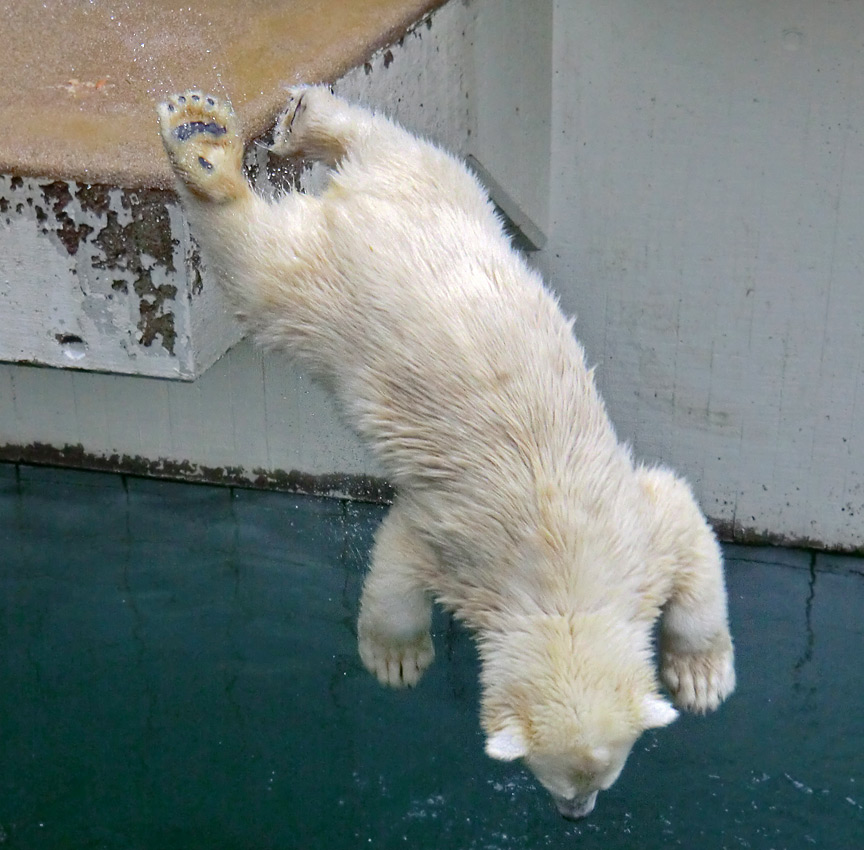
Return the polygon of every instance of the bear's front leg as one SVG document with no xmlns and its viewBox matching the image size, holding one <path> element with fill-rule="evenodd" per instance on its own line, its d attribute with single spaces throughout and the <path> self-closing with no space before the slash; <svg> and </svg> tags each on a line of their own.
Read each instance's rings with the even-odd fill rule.
<svg viewBox="0 0 864 850">
<path fill-rule="evenodd" d="M 735 679 L 733 646 L 728 626 L 727 601 L 720 550 L 712 532 L 703 520 L 693 530 L 688 545 L 679 551 L 673 582 L 673 591 L 663 610 L 660 633 L 660 659 L 661 677 L 678 707 L 699 714 L 714 710 L 735 690 Z"/>
<path fill-rule="evenodd" d="M 731 637 L 724 617 L 711 616 L 703 605 L 693 606 L 674 601 L 668 604 L 664 612 L 660 637 L 660 656 L 661 677 L 677 705 L 690 712 L 701 713 L 715 710 L 735 689 L 734 655 Z"/>
<path fill-rule="evenodd" d="M 735 689 L 735 679 L 733 646 L 728 626 L 727 601 L 720 549 L 707 523 L 703 520 L 698 525 L 694 522 L 686 539 L 688 544 L 678 551 L 673 580 L 673 591 L 663 610 L 660 634 L 660 657 L 661 677 L 677 705 L 689 711 L 699 713 L 715 710 Z"/>
<path fill-rule="evenodd" d="M 702 713 L 716 709 L 735 689 L 734 652 L 728 626 L 727 600 L 720 547 L 686 483 L 666 469 L 639 469 L 655 551 L 653 558 L 666 565 L 666 602 L 663 608 L 660 636 L 660 666 L 661 678 L 678 706 L 691 712 Z"/>
<path fill-rule="evenodd" d="M 397 503 L 384 520 L 376 535 L 371 564 L 363 589 L 358 624 L 359 652 L 364 665 L 383 684 L 395 687 L 414 686 L 434 659 L 434 649 L 430 633 L 432 605 L 429 595 L 420 583 L 420 577 L 434 565 L 434 556 L 404 521 Z"/>
</svg>

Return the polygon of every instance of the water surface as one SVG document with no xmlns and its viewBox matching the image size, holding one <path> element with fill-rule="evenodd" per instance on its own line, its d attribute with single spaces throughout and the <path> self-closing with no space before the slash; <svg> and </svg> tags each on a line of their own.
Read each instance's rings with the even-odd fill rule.
<svg viewBox="0 0 864 850">
<path fill-rule="evenodd" d="M 393 848 L 472 850 L 523 848 L 753 850 L 857 850 L 864 841 L 864 561 L 778 549 L 727 548 L 732 625 L 737 647 L 739 691 L 719 713 L 705 718 L 688 717 L 640 740 L 622 777 L 587 820 L 574 825 L 561 819 L 531 777 L 516 764 L 498 764 L 484 757 L 477 718 L 476 656 L 468 636 L 441 616 L 436 619 L 437 660 L 416 691 L 385 691 L 362 669 L 355 648 L 354 624 L 363 568 L 382 509 L 364 504 L 0 464 L 0 848 L 138 850 L 245 850 Z"/>
</svg>

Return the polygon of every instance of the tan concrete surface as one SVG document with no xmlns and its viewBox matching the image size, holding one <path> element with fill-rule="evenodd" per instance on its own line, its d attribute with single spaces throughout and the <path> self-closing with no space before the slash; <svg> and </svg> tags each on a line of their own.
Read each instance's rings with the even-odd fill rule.
<svg viewBox="0 0 864 850">
<path fill-rule="evenodd" d="M 187 7 L 171 0 L 13 0 L 0 5 L 0 173 L 68 179 L 127 187 L 164 187 L 172 183 L 156 129 L 154 103 L 170 90 L 195 87 L 230 97 L 250 137 L 263 131 L 282 105 L 282 87 L 297 82 L 333 81 L 382 47 L 398 39 L 414 23 L 444 0 L 190 0 Z"/>
</svg>

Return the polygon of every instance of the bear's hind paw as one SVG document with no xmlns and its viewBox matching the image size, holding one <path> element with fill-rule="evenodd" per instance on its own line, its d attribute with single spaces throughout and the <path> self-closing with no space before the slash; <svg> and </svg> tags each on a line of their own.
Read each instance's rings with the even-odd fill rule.
<svg viewBox="0 0 864 850">
<path fill-rule="evenodd" d="M 295 157 L 321 161 L 333 165 L 346 154 L 348 148 L 358 136 L 357 112 L 335 97 L 326 86 L 300 86 L 289 88 L 286 107 L 275 124 L 271 152 L 280 157 Z"/>
<path fill-rule="evenodd" d="M 288 100 L 285 108 L 277 120 L 274 130 L 271 150 L 278 156 L 291 156 L 298 155 L 302 148 L 300 120 L 307 107 L 305 96 L 310 91 L 310 87 L 304 86 L 296 86 L 288 90 Z"/>
<path fill-rule="evenodd" d="M 668 651 L 662 652 L 661 663 L 661 678 L 671 694 L 676 705 L 692 713 L 704 713 L 715 710 L 734 691 L 735 684 L 734 657 L 731 647 L 725 650 L 701 654 L 695 653 L 680 654 Z"/>
<path fill-rule="evenodd" d="M 238 133 L 236 117 L 230 105 L 195 89 L 171 96 L 157 106 L 162 140 L 176 174 L 191 191 L 200 198 L 213 201 L 227 201 L 240 197 L 248 188 L 242 172 L 243 143 Z"/>
</svg>

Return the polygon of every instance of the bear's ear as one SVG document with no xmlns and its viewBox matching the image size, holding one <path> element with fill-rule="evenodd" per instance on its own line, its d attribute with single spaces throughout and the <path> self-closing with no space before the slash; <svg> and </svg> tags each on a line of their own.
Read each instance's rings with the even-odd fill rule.
<svg viewBox="0 0 864 850">
<path fill-rule="evenodd" d="M 643 699 L 642 706 L 642 724 L 645 729 L 649 729 L 663 727 L 672 723 L 678 716 L 677 710 L 666 700 L 662 697 L 656 694 L 649 694 Z"/>
<path fill-rule="evenodd" d="M 524 757 L 527 753 L 527 745 L 522 732 L 514 723 L 486 738 L 485 753 L 494 760 L 509 761 Z"/>
</svg>

